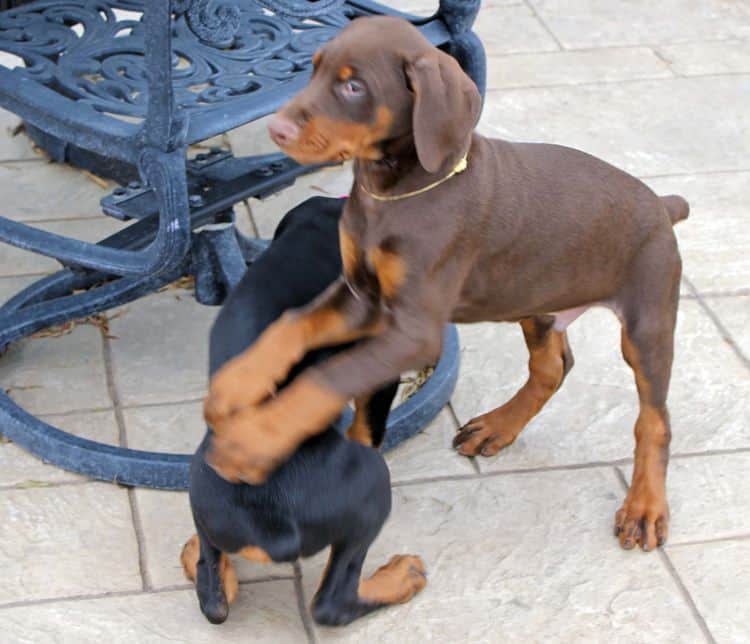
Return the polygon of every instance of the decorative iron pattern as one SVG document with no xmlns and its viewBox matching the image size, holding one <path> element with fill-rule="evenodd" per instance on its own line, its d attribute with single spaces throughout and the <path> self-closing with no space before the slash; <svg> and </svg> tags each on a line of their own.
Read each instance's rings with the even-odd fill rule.
<svg viewBox="0 0 750 644">
<path fill-rule="evenodd" d="M 309 70 L 311 54 L 352 19 L 368 12 L 342 0 L 173 0 L 173 85 L 177 106 L 189 111 L 253 94 L 261 101 L 265 92 Z M 29 5 L 0 13 L 0 49 L 23 59 L 25 66 L 16 68 L 16 72 L 43 84 L 74 100 L 84 102 L 105 113 L 138 120 L 147 116 L 147 70 L 144 60 L 143 0 L 39 0 Z"/>
</svg>

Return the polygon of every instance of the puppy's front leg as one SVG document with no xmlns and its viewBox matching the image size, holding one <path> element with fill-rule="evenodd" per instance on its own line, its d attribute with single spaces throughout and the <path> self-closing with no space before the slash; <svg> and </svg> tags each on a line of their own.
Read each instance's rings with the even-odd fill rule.
<svg viewBox="0 0 750 644">
<path fill-rule="evenodd" d="M 258 407 L 245 408 L 222 422 L 216 430 L 208 460 L 212 467 L 227 480 L 260 484 L 307 439 L 317 434 L 336 418 L 350 398 L 361 396 L 395 379 L 405 370 L 421 367 L 436 360 L 441 348 L 442 326 L 415 323 L 407 329 L 393 323 L 380 335 L 363 341 L 350 350 L 338 354 L 318 367 L 309 369 L 299 376 L 274 399 Z"/>
<path fill-rule="evenodd" d="M 271 394 L 279 382 L 283 381 L 291 369 L 308 351 L 325 346 L 345 343 L 378 332 L 378 312 L 374 304 L 356 297 L 341 277 L 307 307 L 287 312 L 266 330 L 250 348 L 225 364 L 212 378 L 204 407 L 204 416 L 209 425 L 217 432 L 230 415 L 242 408 L 259 404 Z"/>
</svg>

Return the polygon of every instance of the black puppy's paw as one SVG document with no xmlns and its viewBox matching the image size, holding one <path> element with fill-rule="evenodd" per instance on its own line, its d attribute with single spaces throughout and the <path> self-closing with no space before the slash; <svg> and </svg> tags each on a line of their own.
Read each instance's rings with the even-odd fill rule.
<svg viewBox="0 0 750 644">
<path fill-rule="evenodd" d="M 312 616 L 317 624 L 325 626 L 343 626 L 347 625 L 368 611 L 364 606 L 357 603 L 337 603 L 330 600 L 314 601 L 311 611 Z"/>
<path fill-rule="evenodd" d="M 227 619 L 229 612 L 229 605 L 223 591 L 220 595 L 205 599 L 200 598 L 200 606 L 201 610 L 209 622 L 216 625 L 221 624 Z"/>
</svg>

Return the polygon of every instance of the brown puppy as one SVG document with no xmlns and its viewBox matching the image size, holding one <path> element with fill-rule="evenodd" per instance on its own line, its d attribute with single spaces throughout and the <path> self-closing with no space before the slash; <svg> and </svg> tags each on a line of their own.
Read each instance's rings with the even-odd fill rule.
<svg viewBox="0 0 750 644">
<path fill-rule="evenodd" d="M 211 462 L 225 478 L 261 481 L 307 437 L 318 432 L 350 398 L 360 399 L 404 370 L 433 362 L 438 355 L 444 322 L 519 321 L 530 353 L 528 381 L 509 402 L 468 422 L 453 444 L 465 455 L 492 455 L 511 443 L 561 384 L 574 362 L 564 329 L 590 306 L 609 306 L 622 322 L 622 353 L 634 372 L 640 401 L 632 486 L 614 522 L 622 547 L 649 550 L 666 541 L 669 516 L 665 490 L 670 430 L 666 401 L 671 369 L 681 263 L 672 225 L 688 215 L 688 205 L 680 196 L 658 197 L 643 182 L 585 153 L 555 145 L 516 143 L 484 138 L 473 132 L 480 110 L 480 95 L 454 59 L 431 46 L 412 25 L 395 18 L 368 18 L 356 20 L 314 56 L 315 71 L 308 87 L 278 112 L 270 128 L 273 139 L 294 159 L 307 163 L 355 158 L 355 181 L 339 227 L 344 274 L 308 308 L 287 313 L 248 350 L 214 376 L 204 410 L 217 435 Z M 291 367 L 308 349 L 363 338 L 355 348 L 307 371 L 275 399 L 266 400 Z"/>
</svg>

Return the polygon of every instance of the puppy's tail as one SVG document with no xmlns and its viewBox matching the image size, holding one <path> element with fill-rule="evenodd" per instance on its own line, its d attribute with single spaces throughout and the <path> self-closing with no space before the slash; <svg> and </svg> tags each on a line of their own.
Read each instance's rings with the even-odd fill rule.
<svg viewBox="0 0 750 644">
<path fill-rule="evenodd" d="M 670 220 L 673 225 L 687 218 L 690 210 L 688 202 L 682 197 L 678 195 L 661 196 L 660 199 Z"/>
</svg>

